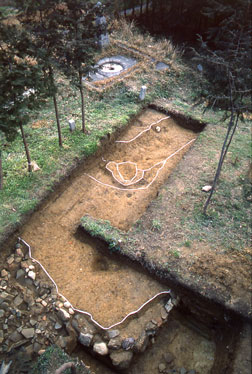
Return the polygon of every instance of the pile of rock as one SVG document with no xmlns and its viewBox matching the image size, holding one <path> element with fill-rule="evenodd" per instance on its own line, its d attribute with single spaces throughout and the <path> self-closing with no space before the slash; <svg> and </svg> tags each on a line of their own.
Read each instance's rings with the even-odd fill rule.
<svg viewBox="0 0 252 374">
<path fill-rule="evenodd" d="M 4 358 L 12 351 L 21 347 L 31 359 L 42 354 L 49 345 L 56 344 L 70 355 L 79 343 L 98 357 L 106 358 L 116 369 L 125 369 L 129 367 L 134 355 L 145 351 L 148 345 L 153 343 L 160 327 L 165 323 L 172 308 L 177 303 L 177 299 L 170 299 L 166 304 L 161 306 L 159 320 L 152 320 L 147 322 L 143 331 L 136 337 L 129 336 L 125 338 L 125 330 L 122 338 L 120 330 L 112 330 L 104 331 L 92 323 L 83 314 L 75 313 L 68 301 L 57 294 L 54 285 L 49 281 L 43 281 L 46 277 L 39 266 L 29 258 L 28 254 L 24 254 L 21 248 L 17 248 L 15 253 L 7 258 L 5 268 L 1 270 L 0 287 L 0 357 Z"/>
</svg>

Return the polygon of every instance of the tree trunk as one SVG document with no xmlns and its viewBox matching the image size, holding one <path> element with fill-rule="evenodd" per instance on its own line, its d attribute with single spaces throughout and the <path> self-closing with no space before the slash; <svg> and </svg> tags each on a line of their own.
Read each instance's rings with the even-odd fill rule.
<svg viewBox="0 0 252 374">
<path fill-rule="evenodd" d="M 141 0 L 140 3 L 140 16 L 142 16 L 143 6 L 143 0 Z"/>
<path fill-rule="evenodd" d="M 21 123 L 20 126 L 23 142 L 25 149 L 28 165 L 28 172 L 32 172 L 31 160 L 29 151 L 27 142 L 26 141 L 25 135 L 24 133 L 23 126 Z"/>
<path fill-rule="evenodd" d="M 53 99 L 55 111 L 56 120 L 58 133 L 59 146 L 62 147 L 63 143 L 62 142 L 61 128 L 59 119 L 58 108 L 57 102 L 56 93 L 53 94 Z M 53 71 L 52 66 L 49 66 L 49 73 L 52 86 L 54 87 L 55 84 L 54 79 Z"/>
<path fill-rule="evenodd" d="M 132 15 L 134 18 L 135 12 L 135 2 L 134 0 L 132 7 Z"/>
<path fill-rule="evenodd" d="M 2 162 L 2 151 L 0 148 L 0 190 L 4 189 L 3 188 L 3 177 Z"/>
<path fill-rule="evenodd" d="M 146 3 L 146 13 L 148 16 L 149 12 L 149 0 L 147 0 Z"/>
<path fill-rule="evenodd" d="M 85 105 L 84 96 L 83 87 L 82 74 L 80 70 L 79 71 L 79 86 L 81 98 L 81 103 L 82 119 L 82 129 L 83 133 L 86 133 L 85 122 Z"/>
<path fill-rule="evenodd" d="M 219 160 L 218 166 L 216 171 L 212 188 L 206 202 L 204 206 L 203 212 L 206 216 L 206 212 L 211 199 L 216 187 L 221 171 L 223 163 L 232 140 L 234 134 L 237 127 L 239 116 L 237 112 L 235 123 L 234 122 L 234 115 L 232 112 L 228 127 L 226 136 L 225 137 L 222 148 L 221 154 Z"/>
</svg>

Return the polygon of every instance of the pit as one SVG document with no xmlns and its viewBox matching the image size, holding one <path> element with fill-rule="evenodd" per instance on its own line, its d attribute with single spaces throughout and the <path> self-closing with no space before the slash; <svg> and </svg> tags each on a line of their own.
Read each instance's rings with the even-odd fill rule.
<svg viewBox="0 0 252 374">
<path fill-rule="evenodd" d="M 223 372 L 230 367 L 229 360 L 235 349 L 235 340 L 240 326 L 230 331 L 235 318 L 219 306 L 209 304 L 189 290 L 183 289 L 147 272 L 138 264 L 120 253 L 120 243 L 126 246 L 130 238 L 130 231 L 146 210 L 149 205 L 157 196 L 160 188 L 196 140 L 201 126 L 194 128 L 182 123 L 181 118 L 176 119 L 168 114 L 148 108 L 133 120 L 116 138 L 110 139 L 103 152 L 90 159 L 76 171 L 72 177 L 58 188 L 20 231 L 23 255 L 22 261 L 17 262 L 17 255 L 13 257 L 18 266 L 9 267 L 15 279 L 18 270 L 25 269 L 24 275 L 18 278 L 19 287 L 28 288 L 36 297 L 46 295 L 39 303 L 45 300 L 43 313 L 49 316 L 37 322 L 36 330 L 40 330 L 44 320 L 61 324 L 60 333 L 52 342 L 58 344 L 72 355 L 78 355 L 96 374 L 122 371 L 127 374 L 150 373 L 206 374 Z M 112 241 L 79 225 L 83 216 L 88 216 L 102 228 L 108 221 L 113 233 L 117 231 L 123 240 L 112 235 Z M 32 280 L 27 274 L 24 263 L 34 267 L 39 278 Z M 109 351 L 101 353 L 94 348 L 103 342 Z M 72 311 L 69 319 L 64 320 L 60 309 Z M 104 62 L 104 69 L 110 71 L 113 67 L 110 62 Z M 34 309 L 25 302 L 28 313 Z M 40 290 L 44 286 L 48 291 L 40 295 Z M 227 349 L 221 345 L 229 341 Z M 153 230 L 159 229 L 153 221 Z M 31 263 L 31 257 L 37 260 Z"/>
</svg>

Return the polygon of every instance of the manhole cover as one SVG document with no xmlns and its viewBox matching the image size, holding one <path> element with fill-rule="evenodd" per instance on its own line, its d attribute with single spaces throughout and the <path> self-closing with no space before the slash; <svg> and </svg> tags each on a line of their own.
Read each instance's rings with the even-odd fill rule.
<svg viewBox="0 0 252 374">
<path fill-rule="evenodd" d="M 123 66 L 121 64 L 114 62 L 109 62 L 105 63 L 99 67 L 99 70 L 104 73 L 119 73 L 123 70 Z"/>
</svg>

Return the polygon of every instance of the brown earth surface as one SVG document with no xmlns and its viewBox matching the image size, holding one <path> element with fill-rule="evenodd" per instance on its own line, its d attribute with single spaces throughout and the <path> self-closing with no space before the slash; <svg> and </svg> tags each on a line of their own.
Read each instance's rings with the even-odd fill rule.
<svg viewBox="0 0 252 374">
<path fill-rule="evenodd" d="M 119 162 L 133 161 L 141 169 L 149 169 L 172 154 L 189 141 L 195 138 L 195 134 L 190 130 L 182 128 L 170 118 L 159 123 L 160 131 L 154 126 L 130 143 L 115 143 L 104 152 L 103 159 L 92 159 L 88 161 L 79 176 L 56 192 L 40 210 L 34 214 L 26 225 L 21 229 L 20 236 L 31 245 L 33 257 L 40 261 L 56 282 L 61 293 L 77 308 L 87 310 L 102 324 L 109 325 L 120 320 L 128 313 L 136 309 L 149 298 L 165 288 L 147 275 L 127 265 L 125 261 L 119 262 L 103 252 L 99 245 L 77 232 L 80 219 L 85 213 L 97 218 L 108 219 L 112 225 L 124 230 L 129 229 L 133 224 L 144 212 L 172 170 L 180 160 L 183 154 L 188 150 L 189 145 L 172 157 L 159 172 L 157 180 L 148 188 L 139 191 L 131 190 L 131 185 L 126 192 L 112 188 L 121 186 L 113 180 L 110 171 L 106 170 L 104 160 Z M 161 113 L 151 110 L 146 110 L 122 135 L 120 140 L 130 140 L 152 123 L 166 117 Z M 146 187 L 153 180 L 160 165 L 147 172 L 143 179 L 133 188 Z M 124 164 L 118 169 L 125 179 L 133 179 L 135 172 L 135 167 L 130 164 Z M 91 179 L 87 174 L 111 186 L 107 187 Z"/>
</svg>

